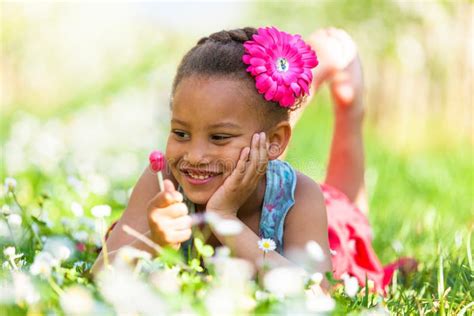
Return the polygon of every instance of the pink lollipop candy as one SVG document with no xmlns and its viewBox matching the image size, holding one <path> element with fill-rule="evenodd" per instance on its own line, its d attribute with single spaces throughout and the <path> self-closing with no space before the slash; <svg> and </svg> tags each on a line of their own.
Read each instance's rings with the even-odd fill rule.
<svg viewBox="0 0 474 316">
<path fill-rule="evenodd" d="M 163 191 L 164 186 L 163 185 L 163 177 L 161 172 L 164 168 L 165 164 L 164 156 L 160 151 L 156 150 L 155 150 L 150 153 L 149 157 L 150 167 L 152 171 L 157 173 L 157 175 L 160 191 Z"/>
</svg>

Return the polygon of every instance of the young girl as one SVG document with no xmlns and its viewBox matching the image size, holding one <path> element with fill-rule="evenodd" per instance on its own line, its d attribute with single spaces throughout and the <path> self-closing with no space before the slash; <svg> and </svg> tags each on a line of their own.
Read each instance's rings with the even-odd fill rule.
<svg viewBox="0 0 474 316">
<path fill-rule="evenodd" d="M 184 57 L 179 66 L 173 83 L 171 105 L 171 129 L 166 148 L 165 189 L 160 193 L 156 177 L 147 166 L 134 188 L 128 206 L 107 240 L 107 250 L 113 251 L 127 244 L 154 253 L 149 247 L 123 232 L 122 227 L 127 225 L 148 236 L 160 246 L 183 247 L 191 236 L 191 212 L 202 212 L 241 222 L 244 228 L 230 245 L 214 228 L 207 243 L 214 246 L 226 245 L 232 248 L 233 253 L 256 264 L 262 255 L 256 244 L 262 236 L 276 241 L 276 250 L 267 254 L 266 258 L 282 265 L 293 264 L 284 256 L 291 249 L 303 249 L 308 241 L 315 240 L 326 255 L 319 272 L 334 271 L 337 278 L 345 273 L 356 276 L 361 284 L 365 284 L 366 276 L 380 289 L 388 280 L 383 280 L 384 272 L 370 246 L 370 228 L 366 218 L 360 210 L 367 211 L 364 189 L 364 161 L 361 128 L 364 110 L 362 104 L 362 72 L 354 43 L 345 32 L 335 29 L 322 30 L 313 35 L 311 42 L 319 60 L 319 65 L 314 51 L 300 37 L 281 32 L 275 28 L 245 28 L 218 32 L 201 39 Z M 325 80 L 329 81 L 334 104 L 335 128 L 325 184 L 318 184 L 282 160 L 291 137 L 292 128 L 304 110 L 304 100 L 312 81 L 312 67 L 314 71 L 313 87 L 318 88 Z M 101 253 L 92 270 L 96 273 L 102 264 Z"/>
</svg>

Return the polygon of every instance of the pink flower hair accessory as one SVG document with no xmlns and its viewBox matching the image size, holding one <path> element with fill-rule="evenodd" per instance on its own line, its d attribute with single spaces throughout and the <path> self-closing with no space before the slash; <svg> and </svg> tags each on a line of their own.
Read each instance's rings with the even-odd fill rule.
<svg viewBox="0 0 474 316">
<path fill-rule="evenodd" d="M 302 40 L 300 35 L 293 35 L 280 31 L 274 27 L 268 27 L 264 28 L 259 28 L 252 38 L 243 44 L 245 52 L 242 58 L 243 62 L 249 66 L 246 70 L 255 78 L 257 91 L 268 101 L 278 102 L 281 107 L 292 107 L 297 99 L 309 93 L 309 89 L 313 77 L 311 69 L 317 66 L 318 62 L 316 54 L 309 45 Z"/>
</svg>

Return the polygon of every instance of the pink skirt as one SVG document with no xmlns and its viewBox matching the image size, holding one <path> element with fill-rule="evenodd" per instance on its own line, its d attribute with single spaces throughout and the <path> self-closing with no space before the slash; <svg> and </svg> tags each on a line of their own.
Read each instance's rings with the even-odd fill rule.
<svg viewBox="0 0 474 316">
<path fill-rule="evenodd" d="M 385 292 L 385 288 L 391 281 L 394 272 L 397 268 L 408 266 L 406 270 L 411 270 L 416 267 L 416 261 L 409 258 L 402 258 L 384 267 L 380 262 L 376 255 L 372 246 L 372 231 L 367 218 L 354 204 L 352 204 L 344 194 L 332 186 L 325 184 L 320 184 L 325 200 L 327 210 L 328 222 L 328 231 L 329 243 L 332 254 L 331 258 L 335 278 L 339 280 L 344 273 L 357 278 L 361 286 L 365 286 L 366 279 L 374 282 L 374 290 L 381 292 Z"/>
</svg>

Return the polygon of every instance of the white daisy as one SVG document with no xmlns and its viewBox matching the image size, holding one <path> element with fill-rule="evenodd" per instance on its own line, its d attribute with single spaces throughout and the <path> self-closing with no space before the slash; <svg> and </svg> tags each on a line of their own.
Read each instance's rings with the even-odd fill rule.
<svg viewBox="0 0 474 316">
<path fill-rule="evenodd" d="M 269 238 L 263 238 L 258 241 L 258 247 L 265 253 L 272 251 L 273 251 L 276 249 L 276 245 L 275 241 Z"/>
</svg>

